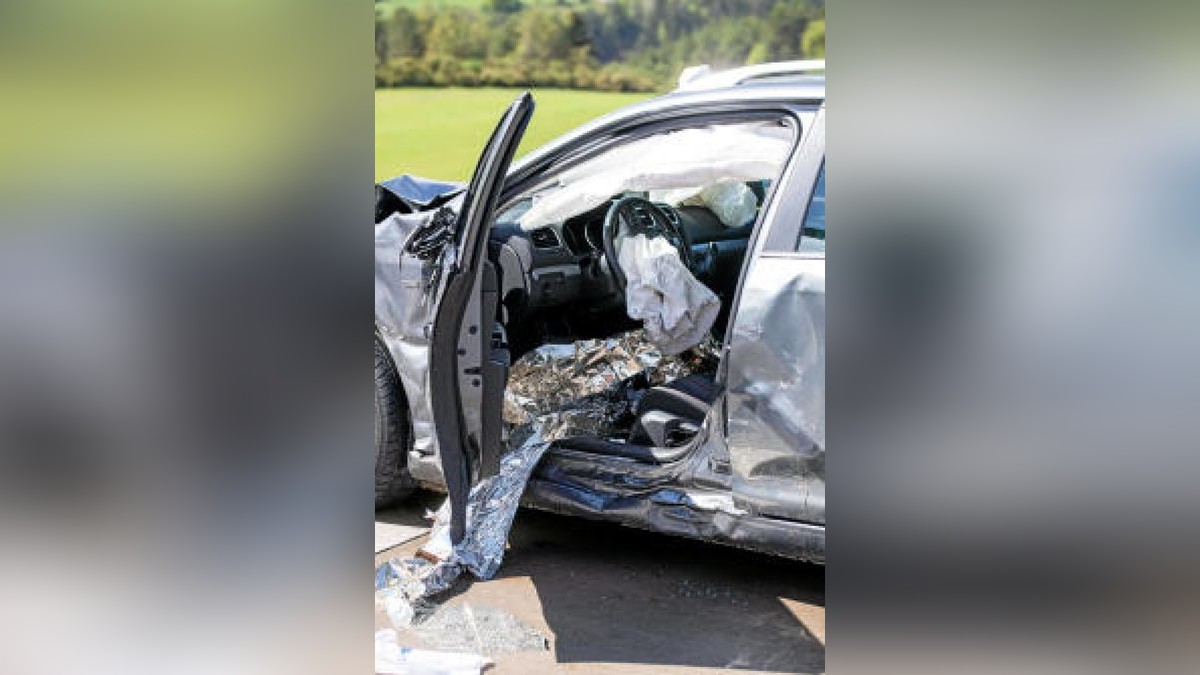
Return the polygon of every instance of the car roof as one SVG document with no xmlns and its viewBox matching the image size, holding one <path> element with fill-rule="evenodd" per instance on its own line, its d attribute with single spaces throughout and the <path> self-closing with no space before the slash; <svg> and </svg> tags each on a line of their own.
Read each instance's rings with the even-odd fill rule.
<svg viewBox="0 0 1200 675">
<path fill-rule="evenodd" d="M 715 88 L 679 89 L 653 100 L 693 100 L 697 102 L 777 101 L 816 104 L 822 104 L 825 99 L 825 77 L 821 75 L 779 75 L 754 79 Z"/>
<path fill-rule="evenodd" d="M 732 87 L 774 78 L 792 78 L 820 73 L 823 78 L 827 64 L 823 60 L 799 60 L 756 64 L 716 71 L 707 64 L 685 68 L 680 74 L 676 91 L 714 90 Z"/>
</svg>

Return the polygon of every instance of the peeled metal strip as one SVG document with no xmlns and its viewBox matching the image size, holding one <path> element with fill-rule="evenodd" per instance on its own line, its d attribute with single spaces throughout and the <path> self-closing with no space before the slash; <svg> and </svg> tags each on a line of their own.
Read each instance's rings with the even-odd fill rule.
<svg viewBox="0 0 1200 675">
<path fill-rule="evenodd" d="M 535 433 L 519 447 L 502 457 L 499 474 L 482 481 L 472 489 L 467 502 L 466 529 L 463 539 L 457 546 L 448 547 L 449 554 L 435 562 L 419 557 L 388 560 L 376 570 L 375 586 L 377 603 L 381 604 L 394 624 L 401 628 L 424 616 L 433 607 L 428 598 L 450 588 L 464 570 L 469 571 L 478 579 L 488 579 L 494 576 L 502 562 L 509 531 L 521 496 L 534 468 L 550 444 Z M 430 538 L 434 546 L 447 542 L 450 516 L 448 501 L 439 510 Z"/>
</svg>

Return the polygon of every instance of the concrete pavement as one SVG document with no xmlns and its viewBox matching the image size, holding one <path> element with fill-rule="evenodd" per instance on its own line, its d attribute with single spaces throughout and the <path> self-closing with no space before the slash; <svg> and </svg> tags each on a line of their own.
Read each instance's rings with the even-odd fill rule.
<svg viewBox="0 0 1200 675">
<path fill-rule="evenodd" d="M 724 668 L 768 672 L 815 672 L 824 671 L 824 568 L 617 526 L 523 509 L 517 513 L 504 565 L 495 580 L 478 581 L 466 576 L 442 600 L 441 609 L 420 626 L 400 631 L 400 643 L 411 646 L 488 653 L 497 664 L 489 673 L 692 673 Z M 376 514 L 376 563 L 416 551 L 430 522 L 424 515 L 439 504 L 441 497 L 422 493 L 401 507 Z M 376 612 L 376 629 L 390 627 L 386 616 Z"/>
</svg>

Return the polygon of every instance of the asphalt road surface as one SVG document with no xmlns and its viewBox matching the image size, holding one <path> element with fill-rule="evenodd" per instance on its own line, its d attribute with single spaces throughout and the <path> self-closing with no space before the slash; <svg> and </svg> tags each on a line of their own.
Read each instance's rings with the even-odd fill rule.
<svg viewBox="0 0 1200 675">
<path fill-rule="evenodd" d="M 401 645 L 488 654 L 496 663 L 487 673 L 693 673 L 725 668 L 766 672 L 819 672 L 824 670 L 824 568 L 613 525 L 522 509 L 516 516 L 504 564 L 495 579 L 480 582 L 465 574 L 426 622 L 398 633 Z M 402 507 L 376 513 L 376 563 L 412 554 L 424 540 L 423 533 L 430 523 L 425 514 L 438 504 L 441 497 L 422 493 Z M 385 613 L 376 611 L 376 629 L 391 627 Z"/>
</svg>

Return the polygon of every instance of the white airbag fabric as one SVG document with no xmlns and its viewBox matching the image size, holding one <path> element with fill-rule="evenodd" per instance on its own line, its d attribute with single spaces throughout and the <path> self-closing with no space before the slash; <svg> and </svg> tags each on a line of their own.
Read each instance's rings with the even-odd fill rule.
<svg viewBox="0 0 1200 675">
<path fill-rule="evenodd" d="M 520 217 L 520 226 L 527 231 L 583 213 L 624 192 L 687 188 L 726 182 L 741 182 L 774 178 L 778 173 L 790 149 L 792 130 L 775 124 L 744 124 L 726 126 L 693 128 L 662 134 L 631 142 L 559 175 L 556 179 L 561 188 L 535 191 L 532 207 Z"/>
<path fill-rule="evenodd" d="M 709 209 L 724 226 L 731 228 L 739 228 L 752 222 L 756 218 L 758 203 L 753 191 L 744 182 L 721 182 L 704 187 L 680 190 L 671 190 L 651 195 L 651 200 L 665 202 L 675 206 L 701 206 Z"/>
<path fill-rule="evenodd" d="M 621 242 L 618 254 L 618 262 L 626 278 L 626 301 L 627 313 L 630 318 L 643 321 L 647 337 L 666 354 L 676 354 L 698 344 L 712 327 L 719 310 L 720 302 L 713 292 L 695 278 L 683 264 L 675 248 L 662 237 L 649 238 L 640 234 Z"/>
</svg>

